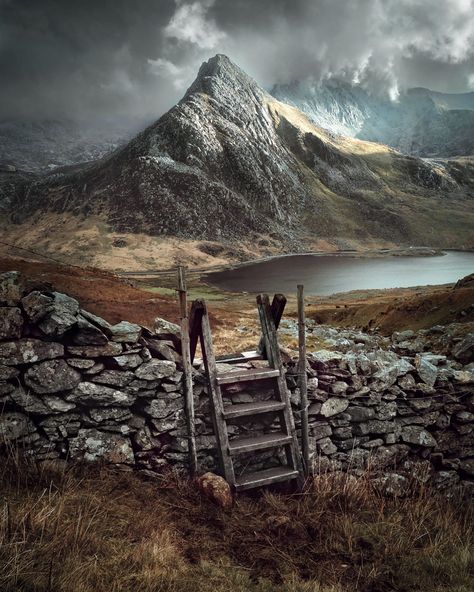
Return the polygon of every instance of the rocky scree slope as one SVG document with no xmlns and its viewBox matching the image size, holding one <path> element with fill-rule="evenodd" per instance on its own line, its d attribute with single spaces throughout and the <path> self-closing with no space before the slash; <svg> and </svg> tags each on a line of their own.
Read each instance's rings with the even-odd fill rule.
<svg viewBox="0 0 474 592">
<path fill-rule="evenodd" d="M 14 193 L 15 180 L 9 178 L 7 198 L 0 188 L 0 201 L 7 212 L 8 223 L 32 223 L 35 214 L 48 211 L 71 213 L 79 217 L 99 216 L 117 231 L 222 241 L 253 240 L 256 234 L 271 236 L 284 250 L 308 248 L 318 239 L 372 241 L 450 246 L 467 246 L 472 242 L 474 182 L 474 166 L 470 160 L 429 163 L 402 155 L 384 146 L 334 136 L 315 126 L 299 111 L 274 99 L 225 56 L 218 55 L 203 64 L 195 81 L 178 104 L 121 150 L 107 159 L 72 172 L 56 172 L 31 182 L 19 179 Z"/>
<path fill-rule="evenodd" d="M 316 124 L 334 133 L 370 141 L 386 144 L 406 154 L 430 158 L 474 155 L 474 93 L 455 94 L 439 93 L 423 88 L 413 88 L 406 91 L 395 101 L 371 94 L 361 87 L 338 80 L 329 80 L 321 83 L 297 82 L 287 85 L 277 85 L 271 91 L 273 96 L 283 102 L 291 104 L 302 111 Z"/>
</svg>

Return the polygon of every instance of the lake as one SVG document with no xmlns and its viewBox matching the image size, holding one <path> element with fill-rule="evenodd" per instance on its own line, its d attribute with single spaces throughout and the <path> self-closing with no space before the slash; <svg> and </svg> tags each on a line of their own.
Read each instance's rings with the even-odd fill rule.
<svg viewBox="0 0 474 592">
<path fill-rule="evenodd" d="M 240 266 L 226 271 L 211 273 L 206 276 L 206 281 L 222 289 L 237 292 L 281 292 L 286 293 L 295 292 L 297 284 L 304 284 L 306 294 L 324 295 L 355 290 L 379 289 L 452 283 L 474 271 L 474 252 L 448 251 L 444 256 L 411 256 L 363 257 L 309 254 L 284 256 Z"/>
</svg>

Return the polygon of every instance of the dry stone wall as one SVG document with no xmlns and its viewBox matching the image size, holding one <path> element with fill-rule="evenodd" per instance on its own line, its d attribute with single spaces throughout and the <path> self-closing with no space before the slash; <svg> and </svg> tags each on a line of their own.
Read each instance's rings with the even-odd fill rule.
<svg viewBox="0 0 474 592">
<path fill-rule="evenodd" d="M 38 462 L 99 461 L 156 474 L 170 466 L 185 467 L 188 461 L 178 326 L 158 318 L 153 330 L 123 321 L 114 325 L 82 309 L 76 300 L 45 285 L 34 285 L 14 271 L 0 277 L 0 450 L 4 455 L 10 447 L 19 447 Z M 416 484 L 429 482 L 440 489 L 450 490 L 461 485 L 469 495 L 474 492 L 474 333 L 453 338 L 450 327 L 435 327 L 430 331 L 448 344 L 448 356 L 429 352 L 430 332 L 394 334 L 393 339 L 318 326 L 309 328 L 332 348 L 308 354 L 307 367 L 309 393 L 310 447 L 315 470 L 346 471 L 357 474 L 370 470 L 376 483 L 387 492 L 403 494 Z M 200 468 L 216 470 L 215 442 L 203 369 L 197 370 L 194 379 L 197 443 Z M 235 404 L 272 397 L 271 385 L 263 383 L 256 386 L 229 385 L 223 394 L 226 402 Z M 238 420 L 229 428 L 230 437 L 278 429 L 276 417 L 270 415 L 253 422 Z M 281 450 L 241 457 L 239 468 L 258 468 L 280 463 Z M 286 352 L 287 381 L 299 430 L 299 396 L 295 360 Z"/>
</svg>

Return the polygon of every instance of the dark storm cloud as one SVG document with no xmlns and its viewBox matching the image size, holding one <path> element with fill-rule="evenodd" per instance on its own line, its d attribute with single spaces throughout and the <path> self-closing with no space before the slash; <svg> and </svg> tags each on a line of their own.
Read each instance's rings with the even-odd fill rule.
<svg viewBox="0 0 474 592">
<path fill-rule="evenodd" d="M 217 52 L 226 53 L 265 86 L 308 77 L 318 80 L 330 76 L 338 76 L 396 96 L 399 89 L 408 86 L 428 86 L 437 90 L 459 92 L 474 84 L 474 0 L 127 0 L 0 0 L 0 116 L 56 117 L 61 116 L 82 117 L 157 116 L 179 99 L 194 77 L 201 62 Z"/>
</svg>

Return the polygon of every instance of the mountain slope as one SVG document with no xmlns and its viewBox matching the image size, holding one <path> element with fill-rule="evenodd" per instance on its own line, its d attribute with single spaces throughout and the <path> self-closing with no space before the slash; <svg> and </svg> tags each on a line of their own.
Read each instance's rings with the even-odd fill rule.
<svg viewBox="0 0 474 592">
<path fill-rule="evenodd" d="M 153 236 L 212 241 L 229 244 L 244 243 L 257 254 L 259 244 L 271 247 L 276 251 L 311 249 L 323 243 L 335 247 L 382 244 L 422 244 L 463 247 L 474 246 L 473 229 L 474 166 L 470 159 L 428 162 L 402 155 L 382 145 L 335 136 L 317 127 L 298 110 L 275 100 L 225 56 L 216 56 L 202 65 L 196 80 L 179 103 L 125 147 L 108 158 L 78 170 L 60 172 L 37 178 L 34 182 L 19 180 L 16 198 L 11 193 L 4 205 L 10 223 L 23 226 L 47 224 L 52 216 L 72 216 L 78 221 L 99 220 L 113 231 L 130 235 L 139 233 Z"/>
<path fill-rule="evenodd" d="M 406 154 L 424 157 L 449 157 L 463 155 L 474 155 L 474 93 L 455 94 L 439 93 L 422 88 L 413 88 L 402 94 L 396 102 L 371 95 L 362 87 L 335 80 L 331 80 L 316 84 L 304 82 L 273 87 L 272 93 L 278 100 L 291 104 L 305 113 L 312 121 L 331 132 L 357 138 L 386 144 Z"/>
</svg>

